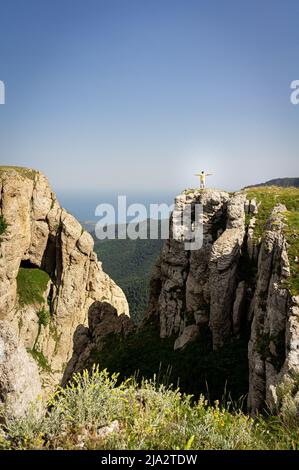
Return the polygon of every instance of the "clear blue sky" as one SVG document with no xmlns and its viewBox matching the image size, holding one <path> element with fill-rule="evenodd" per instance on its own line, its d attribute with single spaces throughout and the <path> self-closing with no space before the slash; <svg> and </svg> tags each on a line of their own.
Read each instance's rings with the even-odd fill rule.
<svg viewBox="0 0 299 470">
<path fill-rule="evenodd" d="M 279 176 L 299 176 L 299 106 L 290 105 L 290 82 L 299 78 L 299 2 L 295 0 L 213 0 L 0 0 L 0 79 L 6 83 L 6 104 L 0 107 L 0 163 L 35 167 L 45 172 L 56 190 L 64 190 L 159 191 L 177 192 L 198 183 L 192 174 L 202 169 L 213 172 L 212 186 L 233 189 Z"/>
</svg>

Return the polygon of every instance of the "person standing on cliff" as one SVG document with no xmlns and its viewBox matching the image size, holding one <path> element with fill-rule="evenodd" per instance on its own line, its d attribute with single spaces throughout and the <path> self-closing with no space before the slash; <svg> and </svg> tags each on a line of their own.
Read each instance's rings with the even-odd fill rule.
<svg viewBox="0 0 299 470">
<path fill-rule="evenodd" d="M 205 171 L 200 171 L 202 172 L 198 174 L 195 174 L 195 176 L 199 176 L 200 180 L 200 189 L 205 189 L 205 179 L 207 176 L 211 176 L 213 174 L 207 173 L 203 172 Z"/>
</svg>

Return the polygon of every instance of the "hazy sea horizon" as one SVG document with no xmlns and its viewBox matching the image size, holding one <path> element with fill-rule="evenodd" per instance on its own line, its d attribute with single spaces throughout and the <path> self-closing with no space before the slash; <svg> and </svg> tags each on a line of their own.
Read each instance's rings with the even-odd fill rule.
<svg viewBox="0 0 299 470">
<path fill-rule="evenodd" d="M 97 222 L 101 218 L 95 215 L 96 207 L 100 204 L 110 204 L 114 207 L 116 215 L 118 213 L 117 209 L 118 205 L 118 196 L 126 196 L 127 200 L 127 207 L 132 204 L 141 204 L 146 207 L 149 219 L 150 214 L 149 209 L 151 204 L 166 204 L 169 206 L 174 203 L 175 194 L 170 192 L 161 193 L 153 192 L 129 192 L 131 193 L 108 191 L 95 191 L 57 190 L 56 193 L 61 206 L 69 212 L 81 222 Z M 115 221 L 117 223 L 123 223 L 127 222 L 123 218 Z M 111 224 L 115 223 L 113 218 L 109 218 L 108 223 Z"/>
</svg>

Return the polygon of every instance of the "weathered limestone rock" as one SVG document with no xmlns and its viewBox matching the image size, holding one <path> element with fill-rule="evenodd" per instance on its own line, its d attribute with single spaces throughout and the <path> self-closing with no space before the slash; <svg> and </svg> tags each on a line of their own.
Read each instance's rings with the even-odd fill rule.
<svg viewBox="0 0 299 470">
<path fill-rule="evenodd" d="M 256 214 L 258 213 L 258 206 L 256 200 L 257 199 L 253 199 L 250 201 L 249 208 L 249 213 Z"/>
<path fill-rule="evenodd" d="M 35 362 L 27 353 L 24 347 L 20 345 L 13 329 L 7 322 L 0 320 L 0 398 L 1 412 L 7 417 L 20 417 L 28 411 L 29 406 L 37 403 L 41 395 L 41 385 L 39 375 L 38 368 Z"/>
<path fill-rule="evenodd" d="M 47 382 L 56 383 L 60 380 L 64 366 L 72 354 L 72 338 L 77 325 L 86 323 L 88 309 L 95 300 L 106 301 L 115 306 L 119 314 L 128 315 L 128 305 L 122 290 L 104 273 L 96 255 L 93 251 L 94 243 L 92 237 L 85 231 L 74 217 L 61 208 L 45 177 L 39 172 L 31 170 L 6 168 L 0 170 L 0 213 L 6 220 L 8 228 L 1 238 L 0 249 L 0 319 L 4 319 L 11 323 L 19 337 L 29 348 L 33 348 L 33 341 L 36 337 L 38 326 L 37 314 L 34 321 L 34 311 L 38 312 L 42 305 L 32 305 L 25 308 L 19 306 L 17 295 L 17 276 L 21 266 L 29 265 L 45 271 L 50 277 L 48 302 L 50 306 L 51 320 L 49 325 L 41 328 L 35 348 L 45 356 L 49 366 L 44 375 Z"/>
<path fill-rule="evenodd" d="M 73 354 L 65 370 L 61 385 L 65 385 L 74 373 L 81 371 L 86 368 L 90 368 L 95 360 L 93 353 L 99 354 L 105 345 L 111 335 L 117 335 L 124 338 L 134 330 L 134 324 L 126 314 L 118 315 L 116 309 L 107 302 L 95 302 L 89 307 L 88 318 L 88 328 L 81 325 L 78 326 L 74 334 L 73 341 Z"/>
<path fill-rule="evenodd" d="M 277 397 L 276 390 L 278 385 L 287 378 L 291 379 L 292 375 L 299 371 L 298 326 L 298 299 L 291 297 L 290 293 L 283 284 L 283 279 L 289 275 L 289 265 L 286 248 L 286 243 L 283 233 L 283 212 L 287 209 L 279 204 L 273 211 L 267 225 L 267 229 L 264 235 L 258 262 L 258 276 L 256 288 L 251 307 L 252 315 L 251 337 L 249 343 L 249 384 L 248 407 L 253 412 L 263 406 L 265 401 L 273 410 L 277 403 Z"/>
<path fill-rule="evenodd" d="M 217 237 L 219 226 L 226 225 L 226 208 L 229 197 L 228 193 L 214 190 L 196 191 L 189 194 L 182 194 L 176 198 L 174 212 L 170 222 L 170 238 L 166 241 L 155 267 L 151 281 L 149 305 L 146 313 L 146 317 L 158 315 L 160 322 L 160 338 L 182 333 L 186 323 L 186 316 L 198 319 L 206 316 L 209 309 L 210 300 L 209 277 L 209 262 L 213 243 Z M 177 228 L 177 223 L 181 218 L 188 205 L 193 212 L 195 204 L 203 204 L 203 245 L 201 249 L 192 251 L 185 251 L 184 238 L 189 236 L 189 228 L 184 226 Z M 183 238 L 178 242 L 180 230 Z M 174 239 L 174 226 L 176 239 Z"/>
<path fill-rule="evenodd" d="M 97 436 L 102 439 L 106 439 L 109 436 L 114 433 L 119 433 L 120 431 L 120 425 L 118 420 L 114 420 L 110 425 L 104 426 L 98 429 L 97 432 Z"/>
<path fill-rule="evenodd" d="M 196 191 L 185 193 L 176 198 L 175 208 L 170 225 L 170 238 L 166 242 L 154 270 L 151 283 L 149 304 L 146 315 L 159 320 L 161 338 L 176 335 L 175 350 L 185 347 L 192 341 L 196 341 L 198 332 L 202 325 L 208 325 L 212 334 L 213 349 L 218 350 L 234 336 L 246 338 L 251 324 L 251 333 L 248 348 L 249 372 L 249 385 L 248 406 L 252 412 L 263 407 L 266 401 L 272 409 L 279 407 L 279 387 L 285 382 L 291 384 L 299 370 L 299 299 L 291 295 L 283 281 L 291 274 L 284 231 L 284 216 L 285 206 L 279 205 L 274 209 L 260 241 L 256 235 L 259 206 L 255 200 L 248 201 L 245 190 L 232 196 L 219 191 L 207 190 L 202 192 Z M 187 228 L 183 226 L 176 229 L 176 239 L 174 239 L 173 225 L 181 220 L 183 212 L 188 205 L 192 207 L 197 203 L 203 204 L 203 244 L 200 249 L 186 252 L 184 242 L 189 235 Z M 245 213 L 252 214 L 249 226 L 245 228 Z"/>
<path fill-rule="evenodd" d="M 210 287 L 211 297 L 210 320 L 210 328 L 212 332 L 213 340 L 213 348 L 216 350 L 222 347 L 231 334 L 232 326 L 232 314 L 234 295 L 236 288 L 236 274 L 245 232 L 245 228 L 244 224 L 245 220 L 244 206 L 245 198 L 245 194 L 238 194 L 230 200 L 228 207 L 228 217 L 227 228 L 221 236 L 213 245 L 210 260 Z"/>
<path fill-rule="evenodd" d="M 233 302 L 236 286 L 236 274 L 245 232 L 245 213 L 244 209 L 246 198 L 245 193 L 237 193 L 231 198 L 224 192 L 212 190 L 207 190 L 203 192 L 196 191 L 188 195 L 184 194 L 176 198 L 174 213 L 171 219 L 171 235 L 177 221 L 181 220 L 182 215 L 187 205 L 203 204 L 203 244 L 200 249 L 192 251 L 185 251 L 184 241 L 188 229 L 182 225 L 181 230 L 182 240 L 178 241 L 179 235 L 175 241 L 172 236 L 166 241 L 152 278 L 150 300 L 147 315 L 158 315 L 160 322 L 160 334 L 161 338 L 175 334 L 181 335 L 185 329 L 186 319 L 194 318 L 194 325 L 209 322 L 213 337 L 214 349 L 221 347 L 229 336 L 232 328 Z"/>
<path fill-rule="evenodd" d="M 198 325 L 190 325 L 186 327 L 185 327 L 182 333 L 176 340 L 174 344 L 174 350 L 179 350 L 183 349 L 186 345 L 196 340 L 197 337 L 199 332 L 199 329 Z"/>
</svg>

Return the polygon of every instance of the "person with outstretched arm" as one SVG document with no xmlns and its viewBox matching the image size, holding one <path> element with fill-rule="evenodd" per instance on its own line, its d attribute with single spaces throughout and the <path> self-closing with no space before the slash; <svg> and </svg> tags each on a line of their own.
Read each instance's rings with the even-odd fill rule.
<svg viewBox="0 0 299 470">
<path fill-rule="evenodd" d="M 200 171 L 202 172 L 198 174 L 195 174 L 195 176 L 199 176 L 200 182 L 200 189 L 205 189 L 205 179 L 207 176 L 211 176 L 213 174 L 209 173 L 205 173 L 204 171 Z"/>
</svg>

